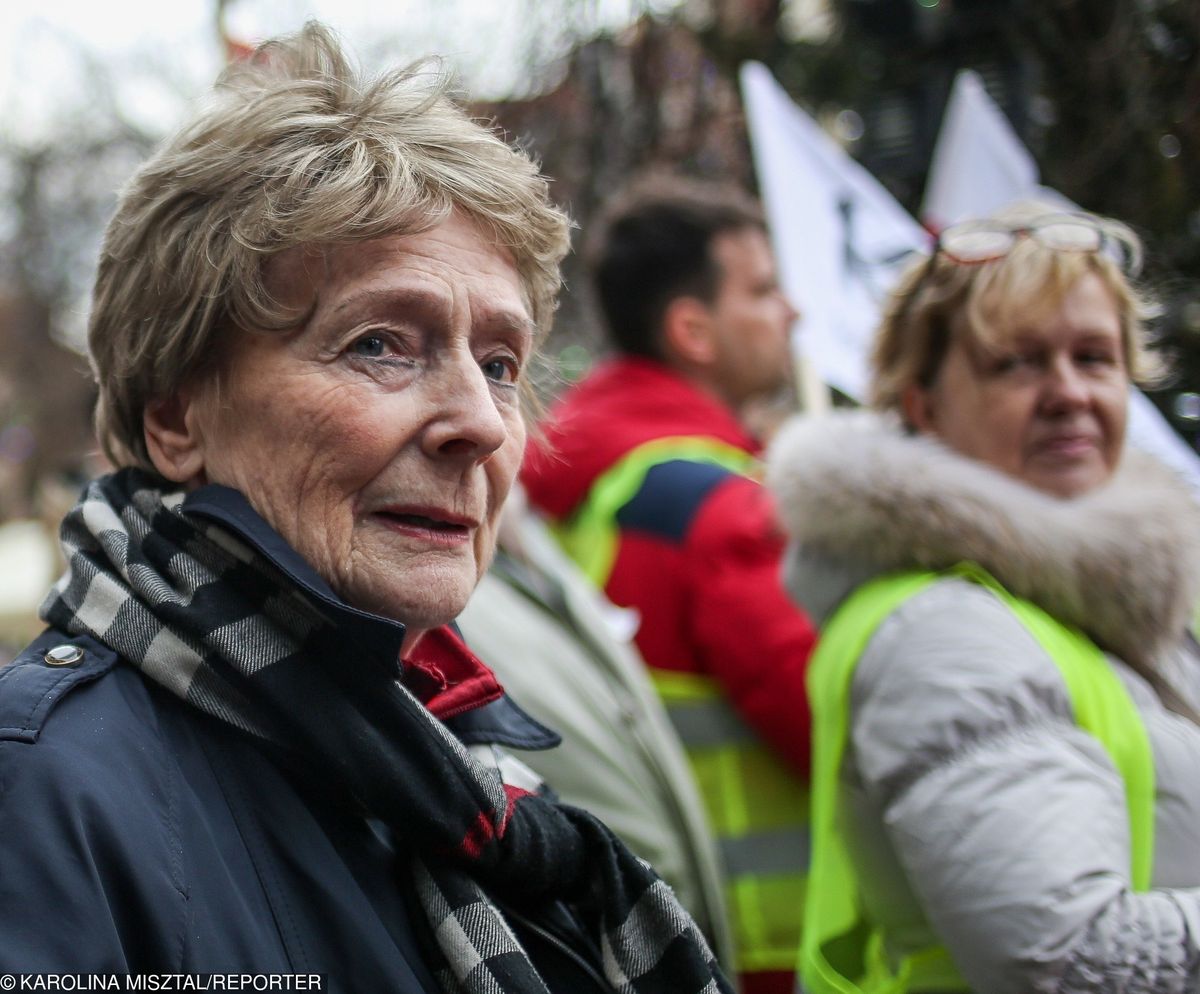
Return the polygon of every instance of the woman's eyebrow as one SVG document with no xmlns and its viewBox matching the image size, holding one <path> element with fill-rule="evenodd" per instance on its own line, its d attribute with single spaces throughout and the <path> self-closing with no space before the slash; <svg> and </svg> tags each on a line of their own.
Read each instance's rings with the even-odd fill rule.
<svg viewBox="0 0 1200 994">
<path fill-rule="evenodd" d="M 400 309 L 409 309 L 422 315 L 448 312 L 452 304 L 446 295 L 419 287 L 367 288 L 354 292 L 338 302 L 329 312 L 330 317 L 335 318 L 360 311 L 369 311 L 377 308 L 393 312 Z M 536 335 L 534 322 L 524 310 L 519 312 L 505 308 L 487 311 L 474 323 L 476 327 L 490 331 L 532 338 Z"/>
<path fill-rule="evenodd" d="M 406 308 L 425 313 L 449 310 L 449 299 L 444 295 L 417 287 L 404 287 L 372 288 L 368 287 L 355 292 L 339 301 L 329 312 L 329 317 L 339 317 L 357 310 L 368 310 L 380 307 L 390 310 Z"/>
<path fill-rule="evenodd" d="M 489 332 L 515 336 L 531 340 L 535 337 L 535 328 L 533 320 L 526 314 L 519 314 L 509 310 L 500 310 L 482 316 L 481 321 L 477 323 L 481 329 Z"/>
</svg>

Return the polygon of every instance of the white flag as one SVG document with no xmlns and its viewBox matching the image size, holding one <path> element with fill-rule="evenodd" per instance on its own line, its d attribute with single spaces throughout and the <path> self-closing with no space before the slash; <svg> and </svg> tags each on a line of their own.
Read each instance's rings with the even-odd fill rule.
<svg viewBox="0 0 1200 994">
<path fill-rule="evenodd" d="M 987 215 L 1017 200 L 1039 199 L 1066 211 L 1077 210 L 1076 206 L 1057 192 L 1039 185 L 1037 165 L 1030 153 L 1020 141 L 1005 115 L 987 93 L 980 77 L 971 70 L 963 70 L 956 77 L 943 119 L 931 163 L 922 210 L 923 220 L 935 230 L 965 219 Z"/>
<path fill-rule="evenodd" d="M 903 267 L 912 260 L 914 251 L 928 251 L 932 239 L 872 175 L 845 152 L 786 94 L 763 65 L 749 62 L 741 69 L 741 83 L 757 173 L 784 289 L 802 312 L 797 335 L 797 350 L 814 365 L 823 382 L 861 400 L 867 387 L 867 355 L 883 303 Z"/>
</svg>

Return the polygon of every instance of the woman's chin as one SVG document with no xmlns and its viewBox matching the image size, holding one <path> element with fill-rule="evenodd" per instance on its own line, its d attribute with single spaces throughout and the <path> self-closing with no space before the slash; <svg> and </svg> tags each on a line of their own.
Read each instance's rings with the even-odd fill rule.
<svg viewBox="0 0 1200 994">
<path fill-rule="evenodd" d="M 425 631 L 450 623 L 462 612 L 477 582 L 474 572 L 468 577 L 456 571 L 410 570 L 402 576 L 388 577 L 374 583 L 357 584 L 339 593 L 350 606 L 405 624 L 409 628 Z"/>
<path fill-rule="evenodd" d="M 1062 499 L 1073 499 L 1083 496 L 1107 483 L 1113 472 L 1099 460 L 1082 460 L 1078 462 L 1033 466 L 1020 476 L 1026 483 L 1043 492 Z"/>
</svg>

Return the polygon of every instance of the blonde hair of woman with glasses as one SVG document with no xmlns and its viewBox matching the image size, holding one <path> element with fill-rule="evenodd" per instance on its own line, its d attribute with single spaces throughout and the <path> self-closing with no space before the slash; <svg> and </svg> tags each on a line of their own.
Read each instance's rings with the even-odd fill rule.
<svg viewBox="0 0 1200 994">
<path fill-rule="evenodd" d="M 1106 218 L 1026 206 L 943 231 L 930 257 L 915 264 L 893 296 L 873 350 L 873 410 L 792 422 L 771 449 L 769 477 L 792 538 L 787 569 L 790 591 L 823 627 L 809 676 L 814 723 L 813 850 L 802 965 L 811 992 L 1184 992 L 1200 987 L 1200 649 L 1188 628 L 1200 589 L 1200 507 L 1174 473 L 1124 444 L 1130 387 L 1161 371 L 1145 342 L 1146 301 L 1130 281 L 1142 251 L 1130 229 Z"/>
</svg>

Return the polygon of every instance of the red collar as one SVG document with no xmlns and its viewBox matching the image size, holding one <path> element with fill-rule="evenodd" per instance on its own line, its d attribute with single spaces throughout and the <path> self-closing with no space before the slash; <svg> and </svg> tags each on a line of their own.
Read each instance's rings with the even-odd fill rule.
<svg viewBox="0 0 1200 994">
<path fill-rule="evenodd" d="M 424 634 L 405 660 L 404 683 L 438 719 L 444 720 L 493 702 L 502 696 L 503 691 L 491 670 L 468 649 L 459 635 L 450 626 L 442 626 Z"/>
</svg>

